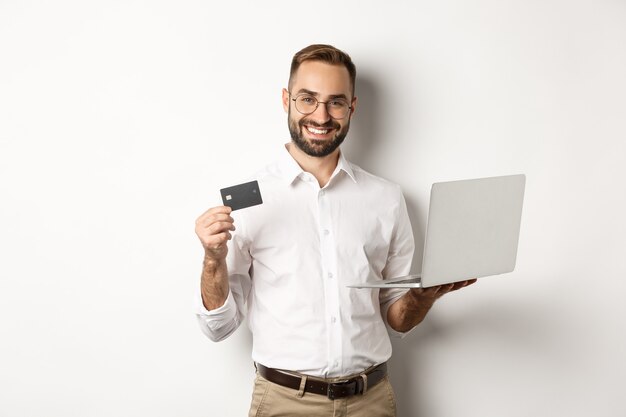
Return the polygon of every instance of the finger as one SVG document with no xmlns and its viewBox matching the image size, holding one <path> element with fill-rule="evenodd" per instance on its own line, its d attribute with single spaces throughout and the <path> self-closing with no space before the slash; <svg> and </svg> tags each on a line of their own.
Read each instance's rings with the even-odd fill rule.
<svg viewBox="0 0 626 417">
<path fill-rule="evenodd" d="M 207 232 L 211 235 L 216 235 L 223 232 L 228 231 L 234 231 L 235 227 L 233 223 L 224 221 L 226 222 L 217 222 L 213 223 L 207 227 L 205 227 L 206 232 Z"/>
<path fill-rule="evenodd" d="M 197 225 L 195 229 L 196 234 L 205 246 L 214 237 L 227 232 L 235 230 L 235 226 L 229 222 L 217 222 L 219 223 L 214 223 L 208 226 Z"/>
<path fill-rule="evenodd" d="M 460 288 L 463 288 L 473 284 L 477 282 L 477 279 L 475 278 L 473 279 L 467 280 L 460 283 L 461 284 Z"/>
<path fill-rule="evenodd" d="M 196 234 L 200 235 L 208 232 L 211 233 L 215 233 L 219 232 L 222 227 L 221 223 L 227 223 L 229 226 L 225 229 L 231 230 L 235 230 L 234 222 L 233 218 L 226 214 L 221 214 L 217 215 L 212 215 L 208 218 L 200 219 L 197 221 L 195 226 Z"/>
<path fill-rule="evenodd" d="M 216 250 L 221 248 L 226 245 L 227 241 L 232 239 L 232 235 L 228 232 L 223 232 L 223 233 L 212 235 L 204 241 L 204 246 L 209 249 Z"/>
<path fill-rule="evenodd" d="M 432 286 L 434 287 L 419 288 L 415 288 L 411 290 L 414 294 L 418 296 L 435 297 L 438 291 L 440 290 L 441 286 Z"/>
<path fill-rule="evenodd" d="M 471 285 L 478 281 L 476 280 L 478 279 L 472 279 L 470 280 L 462 281 L 454 283 L 454 287 L 449 291 L 455 291 L 465 287 L 469 285 Z"/>
<path fill-rule="evenodd" d="M 233 211 L 230 207 L 226 206 L 218 206 L 210 208 L 206 211 L 201 215 L 200 215 L 196 221 L 196 223 L 198 223 L 211 216 L 211 215 L 220 214 L 229 214 Z"/>
<path fill-rule="evenodd" d="M 464 287 L 467 285 L 467 281 L 460 281 L 462 282 L 458 282 L 454 283 L 452 288 L 451 291 L 455 291 Z"/>
<path fill-rule="evenodd" d="M 225 223 L 223 227 L 216 226 L 212 228 L 196 228 L 196 234 L 203 244 L 205 246 L 211 242 L 218 240 L 220 235 L 224 233 L 228 233 L 231 229 L 230 223 Z"/>
<path fill-rule="evenodd" d="M 225 222 L 234 223 L 234 219 L 230 215 L 226 214 L 213 214 L 201 219 L 199 219 L 196 224 L 198 226 L 205 227 L 205 228 L 210 226 L 214 223 L 219 222 Z"/>
<path fill-rule="evenodd" d="M 441 290 L 441 286 L 432 286 L 434 287 L 420 288 L 414 288 L 410 290 L 412 294 L 416 301 L 421 302 L 426 300 L 430 300 L 430 302 L 434 302 L 438 298 L 440 297 L 439 291 Z"/>
<path fill-rule="evenodd" d="M 438 296 L 440 296 L 444 295 L 449 292 L 454 288 L 454 284 L 446 284 L 441 286 L 438 292 Z"/>
<path fill-rule="evenodd" d="M 208 212 L 212 214 L 219 213 L 224 213 L 229 214 L 232 212 L 232 208 L 228 206 L 225 206 L 221 205 L 223 206 L 218 206 L 211 208 L 206 212 Z"/>
</svg>

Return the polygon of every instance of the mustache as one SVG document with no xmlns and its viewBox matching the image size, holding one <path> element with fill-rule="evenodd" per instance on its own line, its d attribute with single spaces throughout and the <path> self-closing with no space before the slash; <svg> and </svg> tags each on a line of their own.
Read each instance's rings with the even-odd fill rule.
<svg viewBox="0 0 626 417">
<path fill-rule="evenodd" d="M 301 128 L 306 124 L 313 127 L 321 129 L 339 129 L 340 125 L 336 122 L 330 119 L 327 123 L 321 124 L 309 119 L 304 118 L 299 121 L 299 125 Z"/>
</svg>

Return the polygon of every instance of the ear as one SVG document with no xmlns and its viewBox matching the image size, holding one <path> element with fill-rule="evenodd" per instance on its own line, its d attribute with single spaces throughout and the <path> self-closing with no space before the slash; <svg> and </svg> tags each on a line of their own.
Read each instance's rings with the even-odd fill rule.
<svg viewBox="0 0 626 417">
<path fill-rule="evenodd" d="M 287 89 L 283 88 L 282 91 L 282 100 L 283 108 L 286 113 L 288 113 L 289 109 L 289 103 L 290 97 L 289 93 Z"/>
<path fill-rule="evenodd" d="M 352 109 L 350 113 L 350 120 L 356 111 L 357 103 L 357 96 L 353 97 L 351 104 Z"/>
</svg>

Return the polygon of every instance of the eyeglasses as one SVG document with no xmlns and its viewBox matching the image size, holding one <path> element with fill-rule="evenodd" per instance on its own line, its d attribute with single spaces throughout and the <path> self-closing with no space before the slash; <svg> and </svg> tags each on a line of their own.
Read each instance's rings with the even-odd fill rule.
<svg viewBox="0 0 626 417">
<path fill-rule="evenodd" d="M 298 112 L 304 115 L 307 115 L 311 114 L 317 110 L 319 104 L 323 104 L 326 106 L 326 110 L 332 119 L 342 119 L 348 116 L 352 108 L 347 100 L 339 98 L 329 100 L 325 102 L 321 102 L 314 96 L 305 93 L 290 99 L 295 102 L 295 107 Z"/>
</svg>

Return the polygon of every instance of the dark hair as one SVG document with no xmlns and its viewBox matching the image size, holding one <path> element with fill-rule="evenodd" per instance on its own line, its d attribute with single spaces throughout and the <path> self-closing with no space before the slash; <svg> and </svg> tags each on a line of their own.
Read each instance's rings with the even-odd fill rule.
<svg viewBox="0 0 626 417">
<path fill-rule="evenodd" d="M 345 66 L 349 74 L 352 89 L 352 93 L 354 96 L 356 73 L 356 68 L 349 55 L 346 53 L 330 45 L 320 44 L 313 44 L 304 48 L 295 54 L 292 60 L 291 65 L 289 81 L 289 87 L 291 90 L 291 85 L 294 75 L 302 63 L 306 61 L 319 61 L 333 65 L 341 65 Z"/>
</svg>

